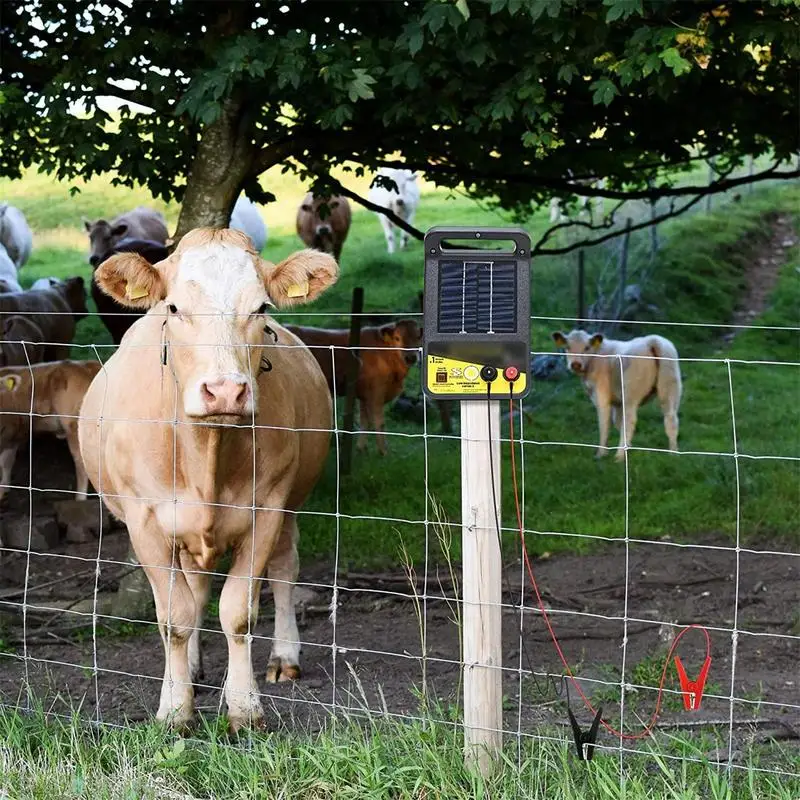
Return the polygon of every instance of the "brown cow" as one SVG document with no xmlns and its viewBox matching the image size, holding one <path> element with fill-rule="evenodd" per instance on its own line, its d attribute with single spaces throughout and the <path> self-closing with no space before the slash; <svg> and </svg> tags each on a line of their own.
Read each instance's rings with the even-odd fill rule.
<svg viewBox="0 0 800 800">
<path fill-rule="evenodd" d="M 33 420 L 33 434 L 53 434 L 58 438 L 66 439 L 75 464 L 77 499 L 86 500 L 88 480 L 80 454 L 78 443 L 78 415 L 85 393 L 101 366 L 98 361 L 58 361 L 23 367 L 0 368 L 0 465 L 0 501 L 4 497 L 18 448 L 29 441 L 31 422 Z"/>
<path fill-rule="evenodd" d="M 422 331 L 414 320 L 407 319 L 378 327 L 366 327 L 361 329 L 359 364 L 356 392 L 359 403 L 361 430 L 358 446 L 362 450 L 366 447 L 368 431 L 375 431 L 379 453 L 385 455 L 387 451 L 384 418 L 384 405 L 392 401 L 401 393 L 404 381 L 411 367 L 417 361 L 417 350 L 421 343 Z M 348 362 L 349 331 L 313 328 L 287 325 L 286 327 L 307 345 L 322 368 L 331 391 L 340 395 L 344 393 Z"/>
<path fill-rule="evenodd" d="M 45 348 L 43 344 L 45 340 L 44 335 L 40 327 L 32 320 L 20 315 L 12 315 L 2 321 L 0 337 L 0 367 L 24 365 L 38 363 L 43 360 Z"/>
<path fill-rule="evenodd" d="M 84 280 L 79 276 L 60 281 L 56 281 L 48 288 L 0 295 L 0 319 L 5 319 L 10 315 L 22 315 L 34 320 L 42 332 L 45 344 L 44 361 L 55 361 L 68 358 L 71 343 L 73 339 L 77 322 L 85 317 L 88 313 Z"/>
<path fill-rule="evenodd" d="M 225 695 L 232 729 L 264 720 L 252 663 L 249 633 L 255 631 L 262 577 L 266 569 L 275 601 L 275 631 L 266 679 L 273 682 L 299 678 L 299 639 L 292 593 L 298 570 L 296 514 L 316 482 L 328 453 L 331 424 L 331 402 L 324 377 L 307 347 L 265 314 L 270 304 L 286 307 L 314 299 L 337 279 L 337 264 L 331 256 L 310 250 L 294 254 L 276 266 L 260 258 L 243 232 L 205 228 L 187 233 L 170 256 L 154 266 L 137 253 L 118 254 L 103 263 L 94 274 L 99 286 L 121 303 L 150 311 L 132 326 L 86 394 L 79 426 L 80 446 L 88 474 L 113 514 L 126 523 L 137 556 L 151 584 L 165 650 L 165 672 L 157 718 L 181 725 L 194 717 L 193 682 L 201 670 L 199 631 L 209 593 L 211 571 L 222 554 L 231 549 L 232 561 L 219 603 L 219 618 L 229 646 Z"/>
<path fill-rule="evenodd" d="M 97 266 L 108 252 L 114 249 L 118 242 L 124 238 L 151 240 L 164 246 L 168 237 L 168 232 L 163 215 L 154 209 L 142 206 L 115 217 L 110 223 L 103 219 L 92 222 L 84 219 L 84 226 L 89 236 L 91 249 L 89 259 L 92 266 Z"/>
<path fill-rule="evenodd" d="M 351 211 L 348 199 L 342 196 L 316 197 L 309 191 L 298 210 L 296 224 L 298 236 L 307 246 L 332 254 L 338 263 L 351 223 Z"/>
</svg>

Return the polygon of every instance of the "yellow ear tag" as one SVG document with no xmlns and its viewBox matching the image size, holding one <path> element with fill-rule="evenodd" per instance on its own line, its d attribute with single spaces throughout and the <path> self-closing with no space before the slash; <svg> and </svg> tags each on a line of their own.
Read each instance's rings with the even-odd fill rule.
<svg viewBox="0 0 800 800">
<path fill-rule="evenodd" d="M 9 390 L 13 390 L 16 384 L 16 382 L 15 378 L 11 377 L 7 377 L 4 382 L 7 389 Z"/>
<path fill-rule="evenodd" d="M 133 300 L 140 299 L 149 295 L 149 291 L 141 286 L 132 286 L 128 283 L 126 286 L 126 294 L 127 298 Z"/>
<path fill-rule="evenodd" d="M 287 295 L 289 298 L 304 297 L 308 295 L 309 291 L 309 285 L 308 281 L 304 281 L 300 284 L 294 284 L 289 286 L 287 290 Z"/>
</svg>

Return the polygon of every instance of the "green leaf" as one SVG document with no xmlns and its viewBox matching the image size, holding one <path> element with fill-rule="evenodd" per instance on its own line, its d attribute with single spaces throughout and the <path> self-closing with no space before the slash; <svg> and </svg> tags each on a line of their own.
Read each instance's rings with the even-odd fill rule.
<svg viewBox="0 0 800 800">
<path fill-rule="evenodd" d="M 607 6 L 608 10 L 606 14 L 606 22 L 612 22 L 619 19 L 626 19 L 637 12 L 641 17 L 643 15 L 642 0 L 603 0 L 603 5 Z"/>
<path fill-rule="evenodd" d="M 578 71 L 574 64 L 569 63 L 561 66 L 559 69 L 557 74 L 558 80 L 570 84 L 574 76 L 578 74 Z"/>
<path fill-rule="evenodd" d="M 609 78 L 601 78 L 591 84 L 590 88 L 593 92 L 593 102 L 596 106 L 601 103 L 607 106 L 612 102 L 613 98 L 619 94 L 617 87 Z"/>
<path fill-rule="evenodd" d="M 456 0 L 456 7 L 463 17 L 467 20 L 470 18 L 470 11 L 466 0 Z"/>
<path fill-rule="evenodd" d="M 680 55 L 679 51 L 674 46 L 661 52 L 660 57 L 664 64 L 671 68 L 675 76 L 679 76 L 687 72 L 691 71 L 691 63 Z"/>
<path fill-rule="evenodd" d="M 376 83 L 376 79 L 370 76 L 365 69 L 359 68 L 353 69 L 353 78 L 348 86 L 348 95 L 351 102 L 355 102 L 359 99 L 370 99 L 374 98 L 374 92 L 371 87 Z"/>
</svg>

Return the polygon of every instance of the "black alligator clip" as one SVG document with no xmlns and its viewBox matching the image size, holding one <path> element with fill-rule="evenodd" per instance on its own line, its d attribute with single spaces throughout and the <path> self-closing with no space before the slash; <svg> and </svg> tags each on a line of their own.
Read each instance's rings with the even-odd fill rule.
<svg viewBox="0 0 800 800">
<path fill-rule="evenodd" d="M 572 729 L 579 760 L 587 761 L 591 761 L 593 757 L 597 736 L 602 715 L 602 707 L 598 709 L 590 729 L 586 733 L 581 729 L 571 709 L 568 706 L 568 714 Z"/>
</svg>

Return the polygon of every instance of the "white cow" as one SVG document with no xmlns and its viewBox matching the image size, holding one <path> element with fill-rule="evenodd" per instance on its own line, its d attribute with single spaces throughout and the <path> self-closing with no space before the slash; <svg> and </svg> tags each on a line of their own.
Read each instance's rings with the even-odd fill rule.
<svg viewBox="0 0 800 800">
<path fill-rule="evenodd" d="M 420 192 L 416 173 L 407 169 L 380 168 L 376 176 L 387 178 L 395 182 L 397 189 L 391 190 L 381 185 L 377 185 L 374 180 L 369 192 L 368 199 L 374 203 L 390 210 L 410 225 L 413 221 L 420 200 Z M 392 254 L 395 250 L 394 223 L 383 214 L 377 213 L 386 238 L 388 254 Z M 409 239 L 409 234 L 401 229 L 400 236 L 400 248 L 406 247 Z"/>
<path fill-rule="evenodd" d="M 665 429 L 671 450 L 676 451 L 679 425 L 678 417 L 682 388 L 677 349 L 669 340 L 655 334 L 626 341 L 607 339 L 600 333 L 590 334 L 582 330 L 574 330 L 568 334 L 554 332 L 551 337 L 559 347 L 565 348 L 567 363 L 571 371 L 580 376 L 597 410 L 600 438 L 596 456 L 600 458 L 606 455 L 610 420 L 620 431 L 620 441 L 616 456 L 617 461 L 623 460 L 626 447 L 630 446 L 636 426 L 638 407 L 657 394 L 663 412 Z"/>
<path fill-rule="evenodd" d="M 242 193 L 237 200 L 232 212 L 229 228 L 241 231 L 250 237 L 256 250 L 260 252 L 265 246 L 268 234 L 266 226 L 255 204 Z"/>
<path fill-rule="evenodd" d="M 32 247 L 32 233 L 24 215 L 21 210 L 6 203 L 0 203 L 0 243 L 5 249 L 17 268 L 21 268 L 27 261 L 30 255 Z"/>
<path fill-rule="evenodd" d="M 0 243 L 0 293 L 21 292 L 22 288 L 18 281 L 17 266 L 7 252 L 6 248 Z"/>
<path fill-rule="evenodd" d="M 602 219 L 604 213 L 604 197 L 590 197 L 581 195 L 578 199 L 578 217 L 585 220 L 592 222 L 596 211 Z M 549 206 L 550 223 L 559 223 L 569 221 L 569 215 L 564 212 L 560 198 L 555 196 L 551 198 Z M 587 185 L 597 189 L 604 189 L 606 184 L 605 179 L 600 179 L 602 180 L 586 182 Z"/>
</svg>

